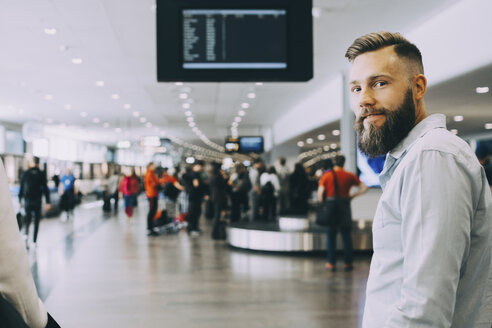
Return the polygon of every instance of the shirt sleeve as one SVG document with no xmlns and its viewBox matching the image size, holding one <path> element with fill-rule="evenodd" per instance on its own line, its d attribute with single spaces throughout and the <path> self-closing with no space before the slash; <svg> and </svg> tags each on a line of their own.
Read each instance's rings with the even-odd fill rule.
<svg viewBox="0 0 492 328">
<path fill-rule="evenodd" d="M 403 278 L 399 302 L 394 307 L 384 327 L 433 327 L 450 327 L 453 317 L 460 274 L 469 252 L 470 244 L 471 219 L 474 211 L 473 196 L 473 184 L 476 179 L 465 166 L 458 162 L 453 154 L 436 151 L 423 151 L 415 161 L 403 168 L 406 172 L 402 175 L 401 200 L 400 206 L 402 219 L 401 231 L 403 259 Z"/>
</svg>

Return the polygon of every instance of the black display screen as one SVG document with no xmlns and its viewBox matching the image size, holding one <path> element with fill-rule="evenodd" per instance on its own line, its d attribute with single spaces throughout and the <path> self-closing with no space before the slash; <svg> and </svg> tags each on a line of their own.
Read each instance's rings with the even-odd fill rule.
<svg viewBox="0 0 492 328">
<path fill-rule="evenodd" d="M 182 23 L 183 48 L 182 65 L 183 69 L 287 69 L 287 53 L 286 10 L 268 9 L 259 10 L 247 9 L 184 9 L 182 13 Z"/>
<path fill-rule="evenodd" d="M 313 75 L 312 0 L 156 0 L 157 8 L 157 80 L 164 82 L 207 82 L 235 81 L 242 82 L 255 81 L 259 82 L 272 81 L 308 81 Z"/>
</svg>

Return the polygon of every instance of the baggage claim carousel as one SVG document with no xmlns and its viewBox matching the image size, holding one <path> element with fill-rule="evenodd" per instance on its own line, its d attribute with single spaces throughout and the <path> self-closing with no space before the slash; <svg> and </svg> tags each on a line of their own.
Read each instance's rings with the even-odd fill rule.
<svg viewBox="0 0 492 328">
<path fill-rule="evenodd" d="M 285 252 L 307 252 L 322 251 L 326 250 L 326 229 L 315 224 L 313 218 L 307 217 L 281 216 L 277 222 L 248 222 L 232 223 L 228 228 L 227 238 L 230 246 L 243 249 L 258 251 Z M 356 251 L 372 251 L 372 220 L 354 220 L 352 229 L 353 249 Z M 340 234 L 338 234 L 337 241 L 337 249 L 343 249 Z"/>
</svg>

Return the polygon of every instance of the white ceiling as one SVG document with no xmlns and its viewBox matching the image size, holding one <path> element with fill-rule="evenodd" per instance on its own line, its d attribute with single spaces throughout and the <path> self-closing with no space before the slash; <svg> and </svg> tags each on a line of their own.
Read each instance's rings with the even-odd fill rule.
<svg viewBox="0 0 492 328">
<path fill-rule="evenodd" d="M 0 0 L 0 73 L 0 121 L 22 124 L 32 120 L 48 125 L 61 125 L 67 127 L 67 135 L 77 135 L 86 139 L 112 145 L 119 139 L 138 140 L 141 136 L 165 134 L 204 146 L 188 125 L 179 94 L 183 91 L 188 92 L 193 101 L 190 109 L 198 127 L 207 137 L 221 144 L 243 102 L 248 101 L 251 105 L 239 126 L 239 134 L 260 133 L 284 115 L 292 106 L 318 89 L 333 77 L 347 68 L 344 51 L 354 38 L 371 31 L 386 30 L 407 32 L 458 0 L 364 0 L 315 0 L 314 5 L 320 11 L 320 17 L 314 19 L 314 79 L 307 83 L 266 83 L 260 86 L 253 83 L 187 83 L 182 86 L 156 82 L 155 3 L 151 0 Z M 483 127 L 484 119 L 490 116 L 491 93 L 477 97 L 472 88 L 462 88 L 467 83 L 473 86 L 479 81 L 492 86 L 492 66 L 433 87 L 435 91 L 428 96 L 428 107 L 435 111 L 457 114 L 467 111 L 472 119 L 466 122 L 466 130 L 471 132 Z M 57 32 L 53 35 L 45 34 L 45 28 L 55 28 Z M 139 121 L 142 116 L 153 125 L 149 127 Z M 82 58 L 82 64 L 72 64 L 72 58 Z M 248 99 L 246 94 L 255 91 L 256 99 Z M 305 137 L 311 133 L 316 136 L 320 131 L 306 131 Z M 95 86 L 96 81 L 104 81 L 104 86 Z M 112 99 L 112 94 L 118 94 L 120 99 Z M 133 116 L 135 111 L 139 112 L 139 117 Z M 81 112 L 88 115 L 82 118 Z M 46 100 L 48 94 L 52 99 Z"/>
</svg>

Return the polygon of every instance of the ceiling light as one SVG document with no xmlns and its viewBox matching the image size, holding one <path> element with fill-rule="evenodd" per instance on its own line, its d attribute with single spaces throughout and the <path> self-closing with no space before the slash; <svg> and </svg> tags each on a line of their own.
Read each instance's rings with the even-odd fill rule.
<svg viewBox="0 0 492 328">
<path fill-rule="evenodd" d="M 125 109 L 130 109 L 131 108 L 131 104 L 124 104 L 123 107 Z"/>
<path fill-rule="evenodd" d="M 456 129 L 451 129 L 450 132 L 456 135 L 458 134 L 458 130 Z"/>
<path fill-rule="evenodd" d="M 261 82 L 257 82 L 256 84 L 257 86 L 261 86 L 264 84 Z"/>
<path fill-rule="evenodd" d="M 152 127 L 152 123 L 150 122 L 148 122 L 145 124 L 147 128 L 148 128 Z"/>
<path fill-rule="evenodd" d="M 142 117 L 138 120 L 142 123 L 144 123 L 148 120 L 144 117 Z"/>
<path fill-rule="evenodd" d="M 330 149 L 331 148 L 327 145 L 323 146 L 323 148 L 324 151 L 329 151 Z"/>
<path fill-rule="evenodd" d="M 44 30 L 45 34 L 51 35 L 55 35 L 57 31 L 55 28 L 45 28 Z"/>
<path fill-rule="evenodd" d="M 120 128 L 115 128 L 115 132 L 117 133 L 121 133 L 122 131 L 122 129 Z"/>
<path fill-rule="evenodd" d="M 120 98 L 119 94 L 112 94 L 111 97 L 112 99 L 116 100 Z"/>
<path fill-rule="evenodd" d="M 73 107 L 69 104 L 66 104 L 64 107 L 65 110 L 71 110 L 72 108 Z"/>
<path fill-rule="evenodd" d="M 311 144 L 315 141 L 311 138 L 307 138 L 306 141 L 306 143 Z"/>
<path fill-rule="evenodd" d="M 336 149 L 337 148 L 337 144 L 335 143 L 333 143 L 330 145 L 331 149 Z"/>
<path fill-rule="evenodd" d="M 242 103 L 241 106 L 241 108 L 246 109 L 250 107 L 250 104 L 248 103 Z"/>
<path fill-rule="evenodd" d="M 183 82 L 176 82 L 175 85 L 178 86 L 182 86 L 183 84 Z"/>
<path fill-rule="evenodd" d="M 298 147 L 303 147 L 304 146 L 304 142 L 302 141 L 298 141 L 297 144 Z"/>
<path fill-rule="evenodd" d="M 182 106 L 184 109 L 189 109 L 191 107 L 190 103 L 183 103 Z"/>
<path fill-rule="evenodd" d="M 188 98 L 188 94 L 186 93 L 180 93 L 179 96 L 180 99 L 187 99 Z"/>
<path fill-rule="evenodd" d="M 323 134 L 321 134 L 317 136 L 318 140 L 322 141 L 326 139 L 326 136 Z"/>
<path fill-rule="evenodd" d="M 476 89 L 476 93 L 482 94 L 484 93 L 488 93 L 489 91 L 489 87 L 477 87 Z"/>
<path fill-rule="evenodd" d="M 240 110 L 238 113 L 239 116 L 245 116 L 246 112 L 244 110 Z"/>
<path fill-rule="evenodd" d="M 82 64 L 82 59 L 80 58 L 72 58 L 72 60 L 71 60 L 73 64 Z"/>
<path fill-rule="evenodd" d="M 187 121 L 189 122 L 193 122 L 194 120 L 194 118 L 190 116 L 191 117 L 187 117 Z"/>
<path fill-rule="evenodd" d="M 124 141 L 118 141 L 116 147 L 122 149 L 130 148 L 131 144 L 131 142 L 126 140 Z"/>
<path fill-rule="evenodd" d="M 46 94 L 44 97 L 45 100 L 49 100 L 48 101 L 53 99 L 53 95 L 49 94 Z"/>
<path fill-rule="evenodd" d="M 313 7 L 312 10 L 312 16 L 316 18 L 319 18 L 321 15 L 321 8 L 315 7 Z"/>
<path fill-rule="evenodd" d="M 135 111 L 131 114 L 135 117 L 139 117 L 140 115 L 141 114 L 137 111 Z"/>
<path fill-rule="evenodd" d="M 192 112 L 190 111 L 186 111 L 185 114 L 187 116 L 192 116 Z"/>
<path fill-rule="evenodd" d="M 80 115 L 82 117 L 87 117 L 88 115 L 88 113 L 86 112 L 81 112 Z"/>
<path fill-rule="evenodd" d="M 95 84 L 96 86 L 101 87 L 105 85 L 104 81 L 96 81 Z"/>
<path fill-rule="evenodd" d="M 337 136 L 341 135 L 340 134 L 340 130 L 333 130 L 332 133 L 332 135 Z"/>
<path fill-rule="evenodd" d="M 188 125 L 191 127 L 195 127 L 196 125 L 196 123 L 195 123 L 191 121 L 191 123 L 190 121 Z"/>
<path fill-rule="evenodd" d="M 238 122 L 233 122 L 232 125 L 232 127 L 237 127 L 238 126 Z"/>
<path fill-rule="evenodd" d="M 104 128 L 107 128 L 111 125 L 109 123 L 105 122 L 103 125 Z"/>
<path fill-rule="evenodd" d="M 256 98 L 256 94 L 252 92 L 250 94 L 249 92 L 247 96 L 249 99 L 253 99 Z"/>
<path fill-rule="evenodd" d="M 453 116 L 455 117 L 453 118 L 455 122 L 459 122 L 463 121 L 464 117 L 461 115 L 455 115 L 457 116 Z"/>
<path fill-rule="evenodd" d="M 489 129 L 488 130 L 492 129 L 492 123 L 486 123 L 485 125 L 485 129 Z"/>
<path fill-rule="evenodd" d="M 242 118 L 241 120 L 241 117 L 235 117 L 235 122 L 241 122 Z"/>
<path fill-rule="evenodd" d="M 193 127 L 192 130 L 192 131 L 196 133 L 200 131 L 199 130 L 197 127 Z"/>
<path fill-rule="evenodd" d="M 93 121 L 92 119 L 93 123 L 97 123 L 95 124 L 100 123 L 100 119 L 99 118 L 94 118 Z"/>
</svg>

